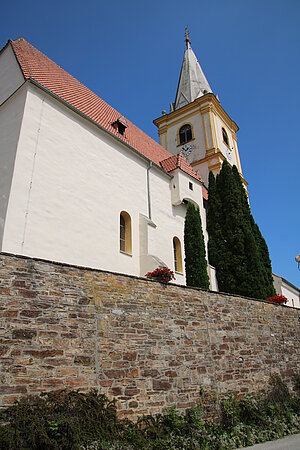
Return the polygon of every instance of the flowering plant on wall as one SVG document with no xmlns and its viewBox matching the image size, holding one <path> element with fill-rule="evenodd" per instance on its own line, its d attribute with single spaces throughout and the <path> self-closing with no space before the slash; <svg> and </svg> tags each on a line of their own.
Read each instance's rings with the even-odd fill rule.
<svg viewBox="0 0 300 450">
<path fill-rule="evenodd" d="M 159 281 L 166 284 L 170 282 L 171 280 L 175 279 L 174 274 L 174 272 L 167 267 L 165 266 L 161 267 L 159 267 L 154 270 L 154 271 L 146 273 L 146 277 Z"/>
<path fill-rule="evenodd" d="M 268 298 L 268 301 L 274 304 L 281 305 L 287 303 L 287 298 L 283 295 L 278 294 L 274 296 Z"/>
</svg>

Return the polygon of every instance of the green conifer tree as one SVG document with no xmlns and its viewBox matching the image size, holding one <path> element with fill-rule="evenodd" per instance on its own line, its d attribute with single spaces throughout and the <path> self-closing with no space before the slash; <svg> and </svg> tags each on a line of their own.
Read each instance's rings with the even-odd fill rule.
<svg viewBox="0 0 300 450">
<path fill-rule="evenodd" d="M 249 221 L 256 242 L 263 267 L 264 285 L 264 298 L 268 298 L 268 297 L 276 294 L 273 283 L 272 270 L 269 254 L 268 248 L 264 238 L 263 237 L 257 224 L 256 224 L 252 215 L 247 196 L 239 173 L 237 167 L 233 165 L 232 171 L 236 182 L 241 194 L 242 204 L 245 220 Z"/>
<path fill-rule="evenodd" d="M 231 168 L 228 163 L 224 161 L 222 168 L 217 178 L 216 183 L 217 190 L 221 203 L 221 220 L 220 225 L 222 229 L 223 243 L 223 254 L 220 261 L 216 266 L 219 289 L 225 292 L 239 294 L 247 295 L 241 287 L 241 284 L 244 280 L 246 265 L 243 216 L 241 210 L 240 200 L 232 172 Z"/>
<path fill-rule="evenodd" d="M 185 220 L 184 233 L 185 259 L 186 279 L 188 286 L 200 287 L 205 289 L 209 289 L 209 278 L 207 272 L 207 265 L 205 247 L 200 214 L 198 209 L 190 202 L 188 202 Z"/>
<path fill-rule="evenodd" d="M 266 298 L 268 291 L 266 284 L 266 274 L 257 233 L 257 227 L 252 217 L 245 192 L 240 177 L 238 181 L 235 171 L 225 160 L 216 181 L 215 187 L 211 176 L 210 181 L 208 209 L 208 226 L 209 240 L 208 247 L 212 252 L 213 261 L 209 260 L 216 268 L 218 284 L 220 291 L 248 296 L 256 298 Z M 221 204 L 219 214 L 215 213 L 216 204 Z M 212 210 L 214 213 L 215 225 L 211 216 Z M 220 253 L 214 248 L 220 244 Z M 213 205 L 209 205 L 212 200 Z"/>
<path fill-rule="evenodd" d="M 222 280 L 226 278 L 224 272 L 226 265 L 226 250 L 223 236 L 222 223 L 222 204 L 216 186 L 216 180 L 212 172 L 210 170 L 209 176 L 208 199 L 209 197 L 207 213 L 207 231 L 209 236 L 208 245 L 208 257 L 209 263 L 215 267 L 218 267 L 216 274 L 219 290 L 224 291 L 225 287 Z"/>
</svg>

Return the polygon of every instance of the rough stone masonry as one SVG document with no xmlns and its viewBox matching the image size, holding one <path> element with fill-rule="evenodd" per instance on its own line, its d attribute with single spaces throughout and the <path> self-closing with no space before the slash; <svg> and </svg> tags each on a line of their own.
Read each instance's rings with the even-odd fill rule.
<svg viewBox="0 0 300 450">
<path fill-rule="evenodd" d="M 145 279 L 4 254 L 0 254 L 0 345 L 1 365 L 0 404 L 4 406 L 23 396 L 63 388 L 88 390 L 96 387 L 109 396 L 117 398 L 120 414 L 134 418 L 139 414 L 160 412 L 166 407 L 176 404 L 180 410 L 199 403 L 201 391 L 218 396 L 226 392 L 244 393 L 263 389 L 272 372 L 279 373 L 288 383 L 299 368 L 299 339 L 300 333 L 299 310 L 245 298 L 172 285 L 165 285 Z"/>
</svg>

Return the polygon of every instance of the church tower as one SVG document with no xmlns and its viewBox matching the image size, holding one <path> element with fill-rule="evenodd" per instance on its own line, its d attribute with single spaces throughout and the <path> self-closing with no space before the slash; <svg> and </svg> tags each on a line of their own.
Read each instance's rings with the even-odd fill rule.
<svg viewBox="0 0 300 450">
<path fill-rule="evenodd" d="M 242 172 L 238 150 L 236 134 L 238 130 L 238 126 L 229 116 L 223 108 L 211 88 L 192 49 L 187 29 L 186 27 L 185 44 L 185 50 L 175 101 L 170 106 L 170 112 L 163 111 L 162 116 L 154 120 L 154 124 L 158 127 L 158 131 L 160 144 L 173 154 L 183 153 L 195 170 L 199 171 L 204 183 L 208 185 L 208 176 L 210 169 L 215 175 L 219 172 L 225 158 L 232 165 L 236 165 L 242 177 Z"/>
</svg>

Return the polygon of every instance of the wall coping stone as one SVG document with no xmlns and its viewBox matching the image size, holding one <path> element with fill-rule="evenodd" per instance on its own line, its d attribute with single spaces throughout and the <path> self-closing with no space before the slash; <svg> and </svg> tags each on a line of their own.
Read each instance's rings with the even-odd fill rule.
<svg viewBox="0 0 300 450">
<path fill-rule="evenodd" d="M 117 272 L 94 268 L 92 267 L 73 264 L 55 261 L 42 258 L 33 257 L 6 252 L 0 252 L 0 255 L 6 256 L 13 257 L 20 259 L 30 260 L 39 262 L 51 264 L 62 267 L 66 267 L 75 268 L 81 270 L 87 270 L 93 272 L 121 276 L 145 282 L 151 282 L 163 284 L 150 278 L 149 278 Z M 243 296 L 241 295 L 222 292 L 218 291 L 208 290 L 201 288 L 172 283 L 170 282 L 168 285 L 180 289 L 185 289 L 213 293 L 219 295 L 230 297 L 234 297 L 247 300 L 269 304 L 275 307 L 282 307 L 286 308 L 286 305 L 280 305 L 274 304 L 266 300 Z M 297 310 L 299 309 L 291 306 L 289 308 Z M 165 283 L 163 286 L 167 286 Z"/>
</svg>

